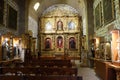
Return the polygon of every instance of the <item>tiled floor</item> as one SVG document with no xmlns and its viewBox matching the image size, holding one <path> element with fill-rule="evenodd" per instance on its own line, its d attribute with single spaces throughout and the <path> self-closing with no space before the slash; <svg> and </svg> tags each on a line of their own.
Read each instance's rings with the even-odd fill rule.
<svg viewBox="0 0 120 80">
<path fill-rule="evenodd" d="M 79 68 L 78 71 L 78 75 L 83 76 L 83 80 L 102 80 L 98 78 L 95 73 L 93 69 L 89 68 Z"/>
<path fill-rule="evenodd" d="M 75 62 L 77 67 L 78 67 L 78 74 L 79 76 L 83 76 L 83 80 L 103 80 L 97 77 L 99 76 L 96 76 L 96 72 L 95 74 L 94 69 L 87 67 L 81 67 L 79 61 L 77 61 Z"/>
</svg>

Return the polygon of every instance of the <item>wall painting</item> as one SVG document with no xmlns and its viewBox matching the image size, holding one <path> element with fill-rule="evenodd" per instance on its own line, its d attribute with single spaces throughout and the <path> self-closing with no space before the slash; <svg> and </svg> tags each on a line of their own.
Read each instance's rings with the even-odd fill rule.
<svg viewBox="0 0 120 80">
<path fill-rule="evenodd" d="M 103 0 L 103 10 L 104 20 L 104 24 L 108 24 L 109 23 L 115 19 L 115 9 L 114 0 Z"/>
<path fill-rule="evenodd" d="M 17 30 L 17 10 L 16 10 L 9 5 L 8 6 L 8 28 L 15 30 Z"/>
<path fill-rule="evenodd" d="M 0 24 L 3 24 L 4 10 L 4 0 L 0 0 Z"/>
</svg>

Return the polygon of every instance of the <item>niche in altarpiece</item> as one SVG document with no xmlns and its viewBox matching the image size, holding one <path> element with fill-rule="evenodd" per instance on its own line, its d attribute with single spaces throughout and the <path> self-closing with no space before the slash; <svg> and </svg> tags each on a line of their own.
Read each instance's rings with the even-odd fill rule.
<svg viewBox="0 0 120 80">
<path fill-rule="evenodd" d="M 72 49 L 76 49 L 76 41 L 74 37 L 70 37 L 69 40 L 69 48 Z"/>
<path fill-rule="evenodd" d="M 45 50 L 50 50 L 51 48 L 51 39 L 50 38 L 46 38 L 45 41 Z"/>
</svg>

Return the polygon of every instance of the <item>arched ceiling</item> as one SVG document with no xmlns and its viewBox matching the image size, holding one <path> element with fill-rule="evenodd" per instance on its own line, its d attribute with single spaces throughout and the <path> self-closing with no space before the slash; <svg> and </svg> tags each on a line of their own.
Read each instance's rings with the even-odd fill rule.
<svg viewBox="0 0 120 80">
<path fill-rule="evenodd" d="M 28 9 L 29 7 L 28 11 L 28 15 L 33 18 L 35 19 L 33 20 L 39 21 L 39 19 L 42 15 L 43 12 L 49 8 L 54 5 L 60 4 L 64 4 L 70 6 L 75 9 L 78 13 L 78 16 L 82 17 L 82 22 L 83 30 L 83 34 L 86 35 L 87 33 L 86 34 L 87 27 L 86 29 L 87 25 L 87 2 L 90 3 L 88 2 L 92 0 L 29 0 Z M 36 2 L 39 2 L 40 4 L 40 5 L 37 11 L 33 10 L 35 9 L 33 8 Z"/>
<path fill-rule="evenodd" d="M 78 16 L 78 14 L 79 14 L 77 10 L 72 7 L 65 4 L 56 4 L 58 5 L 54 5 L 46 9 L 42 14 L 42 16 L 47 16 L 45 17 L 49 16 L 47 17 L 60 16 Z"/>
<path fill-rule="evenodd" d="M 40 17 L 44 11 L 48 8 L 53 5 L 60 4 L 66 4 L 74 8 L 78 11 L 79 15 L 80 16 L 84 16 L 85 12 L 85 4 L 86 0 L 30 0 L 29 9 L 29 14 L 33 16 L 38 17 Z M 33 8 L 33 7 L 36 2 L 39 2 L 40 4 L 40 6 L 36 12 Z M 35 15 L 34 16 L 34 14 L 35 14 Z M 36 16 L 36 15 L 37 15 L 38 16 Z"/>
</svg>

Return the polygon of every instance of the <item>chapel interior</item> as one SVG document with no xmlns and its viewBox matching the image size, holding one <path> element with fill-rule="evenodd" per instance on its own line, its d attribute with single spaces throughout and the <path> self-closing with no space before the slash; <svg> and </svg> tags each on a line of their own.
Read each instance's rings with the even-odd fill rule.
<svg viewBox="0 0 120 80">
<path fill-rule="evenodd" d="M 120 0 L 0 0 L 0 80 L 120 80 Z"/>
</svg>

